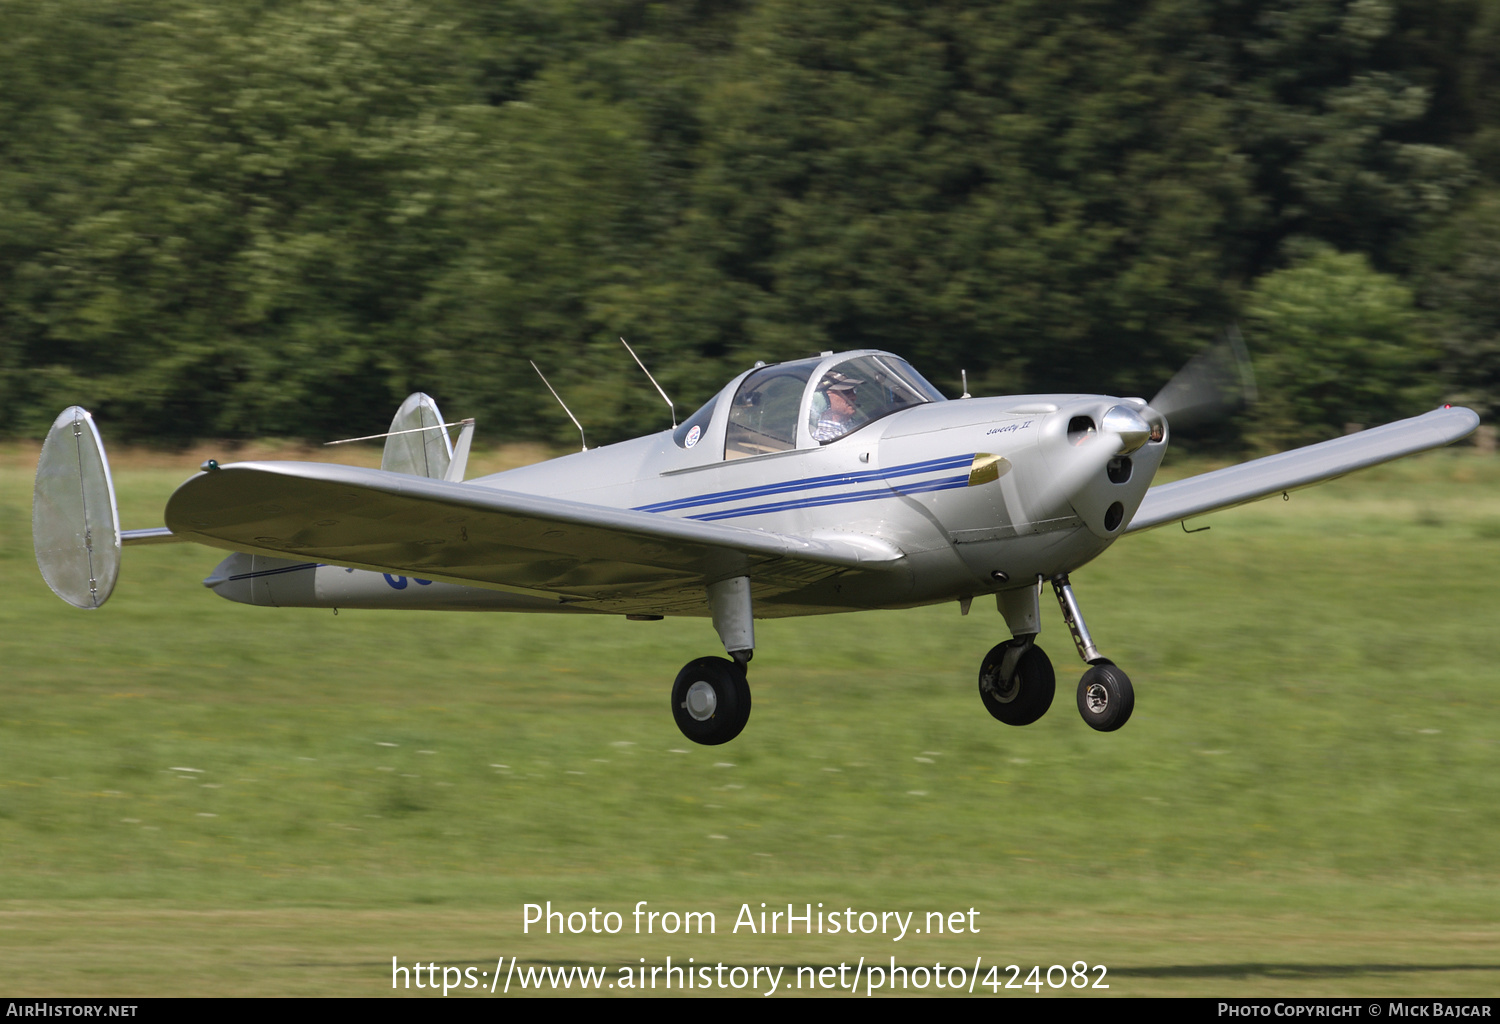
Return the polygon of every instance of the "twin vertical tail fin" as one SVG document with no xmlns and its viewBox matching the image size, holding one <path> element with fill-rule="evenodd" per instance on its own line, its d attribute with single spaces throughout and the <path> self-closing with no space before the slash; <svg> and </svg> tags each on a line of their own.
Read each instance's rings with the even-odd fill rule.
<svg viewBox="0 0 1500 1024">
<path fill-rule="evenodd" d="M 60 598 L 78 608 L 95 609 L 103 605 L 112 592 L 119 575 L 121 543 L 117 505 L 108 463 L 100 437 L 89 411 L 75 405 L 63 411 L 53 423 L 44 442 L 38 464 L 33 503 L 33 539 L 38 566 L 45 581 Z"/>
<path fill-rule="evenodd" d="M 387 471 L 457 482 L 463 481 L 474 428 L 474 420 L 462 420 L 460 435 L 456 447 L 451 441 L 435 401 L 428 395 L 419 392 L 409 395 L 399 408 L 392 421 L 383 452 L 381 468 Z"/>
<path fill-rule="evenodd" d="M 390 425 L 390 435 L 386 437 L 381 465 L 382 470 L 436 479 L 444 479 L 452 460 L 453 449 L 446 429 L 442 428 L 443 421 L 435 401 L 424 393 L 418 392 L 408 396 L 398 409 Z"/>
</svg>

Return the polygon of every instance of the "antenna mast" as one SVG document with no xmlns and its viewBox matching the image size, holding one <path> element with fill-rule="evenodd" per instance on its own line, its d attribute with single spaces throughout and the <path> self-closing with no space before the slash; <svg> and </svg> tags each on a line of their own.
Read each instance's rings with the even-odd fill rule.
<svg viewBox="0 0 1500 1024">
<path fill-rule="evenodd" d="M 673 430 L 677 426 L 675 415 L 675 405 L 650 372 L 633 349 L 624 338 L 620 337 L 621 341 L 661 396 L 667 403 L 671 412 Z"/>
<path fill-rule="evenodd" d="M 555 390 L 550 384 L 537 366 L 534 360 L 528 360 L 541 378 L 548 389 L 563 408 L 565 412 L 579 430 L 582 443 L 582 451 L 588 451 L 583 428 L 577 419 L 571 412 Z"/>
</svg>

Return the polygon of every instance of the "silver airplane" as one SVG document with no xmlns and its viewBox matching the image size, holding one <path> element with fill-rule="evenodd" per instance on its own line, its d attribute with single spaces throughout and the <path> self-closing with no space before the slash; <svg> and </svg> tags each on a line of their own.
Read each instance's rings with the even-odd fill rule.
<svg viewBox="0 0 1500 1024">
<path fill-rule="evenodd" d="M 698 744 L 723 744 L 742 732 L 752 707 L 746 671 L 755 647 L 754 619 L 957 602 L 965 614 L 975 597 L 993 597 L 1011 635 L 982 658 L 977 688 L 986 710 L 1007 725 L 1030 725 L 1049 709 L 1056 691 L 1053 666 L 1039 645 L 1041 593 L 1050 583 L 1085 669 L 1077 688 L 1078 711 L 1092 728 L 1107 732 L 1123 726 L 1135 706 L 1131 681 L 1094 645 L 1069 578 L 1124 535 L 1289 491 L 1463 438 L 1480 423 L 1474 411 L 1453 407 L 1153 488 L 1149 486 L 1169 443 L 1168 400 L 1070 394 L 948 399 L 903 360 L 887 352 L 861 350 L 751 367 L 676 428 L 465 482 L 473 426 L 465 420 L 455 447 L 432 398 L 414 393 L 396 412 L 380 469 L 297 462 L 206 463 L 168 499 L 164 528 L 120 531 L 107 459 L 89 412 L 73 406 L 54 421 L 39 459 L 33 516 L 37 563 L 53 592 L 79 608 L 99 608 L 115 586 L 122 544 L 194 542 L 231 551 L 203 583 L 233 602 L 282 607 L 425 609 L 614 614 L 649 620 L 671 615 L 709 616 L 729 658 L 699 657 L 682 668 L 671 689 L 671 711 L 681 732 Z"/>
</svg>

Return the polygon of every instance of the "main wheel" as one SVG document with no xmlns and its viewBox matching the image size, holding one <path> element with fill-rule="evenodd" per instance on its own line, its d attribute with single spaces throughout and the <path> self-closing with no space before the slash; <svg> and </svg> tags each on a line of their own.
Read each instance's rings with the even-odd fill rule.
<svg viewBox="0 0 1500 1024">
<path fill-rule="evenodd" d="M 1086 723 L 1097 731 L 1108 732 L 1121 728 L 1130 718 L 1134 704 L 1133 687 L 1127 675 L 1110 661 L 1100 661 L 1087 670 L 1078 684 L 1077 703 L 1080 714 Z"/>
<path fill-rule="evenodd" d="M 1021 654 L 1008 681 L 1003 678 L 1002 664 L 1008 650 L 1019 643 L 1013 640 L 998 645 L 991 650 L 982 663 L 979 675 L 979 691 L 982 702 L 992 716 L 1005 724 L 1016 726 L 1029 725 L 1043 716 L 1050 707 L 1055 693 L 1055 675 L 1050 661 L 1041 648 L 1031 645 Z"/>
<path fill-rule="evenodd" d="M 751 706 L 750 689 L 742 666 L 723 658 L 705 657 L 691 662 L 682 669 L 674 683 L 671 697 L 672 713 L 679 728 L 688 739 L 703 745 L 718 745 L 734 739 L 748 722 Z"/>
</svg>

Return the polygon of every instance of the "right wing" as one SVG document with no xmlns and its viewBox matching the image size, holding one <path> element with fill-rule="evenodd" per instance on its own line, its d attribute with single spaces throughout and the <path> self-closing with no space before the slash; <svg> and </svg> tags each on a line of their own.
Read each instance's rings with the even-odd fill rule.
<svg viewBox="0 0 1500 1024">
<path fill-rule="evenodd" d="M 1418 452 L 1447 445 L 1472 433 L 1480 423 L 1478 415 L 1465 407 L 1446 407 L 1426 414 L 1234 466 L 1151 488 L 1124 532 L 1133 533 L 1311 485 Z"/>
<path fill-rule="evenodd" d="M 164 516 L 174 538 L 242 552 L 294 558 L 449 582 L 484 585 L 612 610 L 674 610 L 701 607 L 707 583 L 750 574 L 760 595 L 789 592 L 851 569 L 889 569 L 902 560 L 903 552 L 879 540 L 859 535 L 807 538 L 356 467 L 294 462 L 248 462 L 212 469 L 186 481 L 169 500 Z"/>
</svg>

